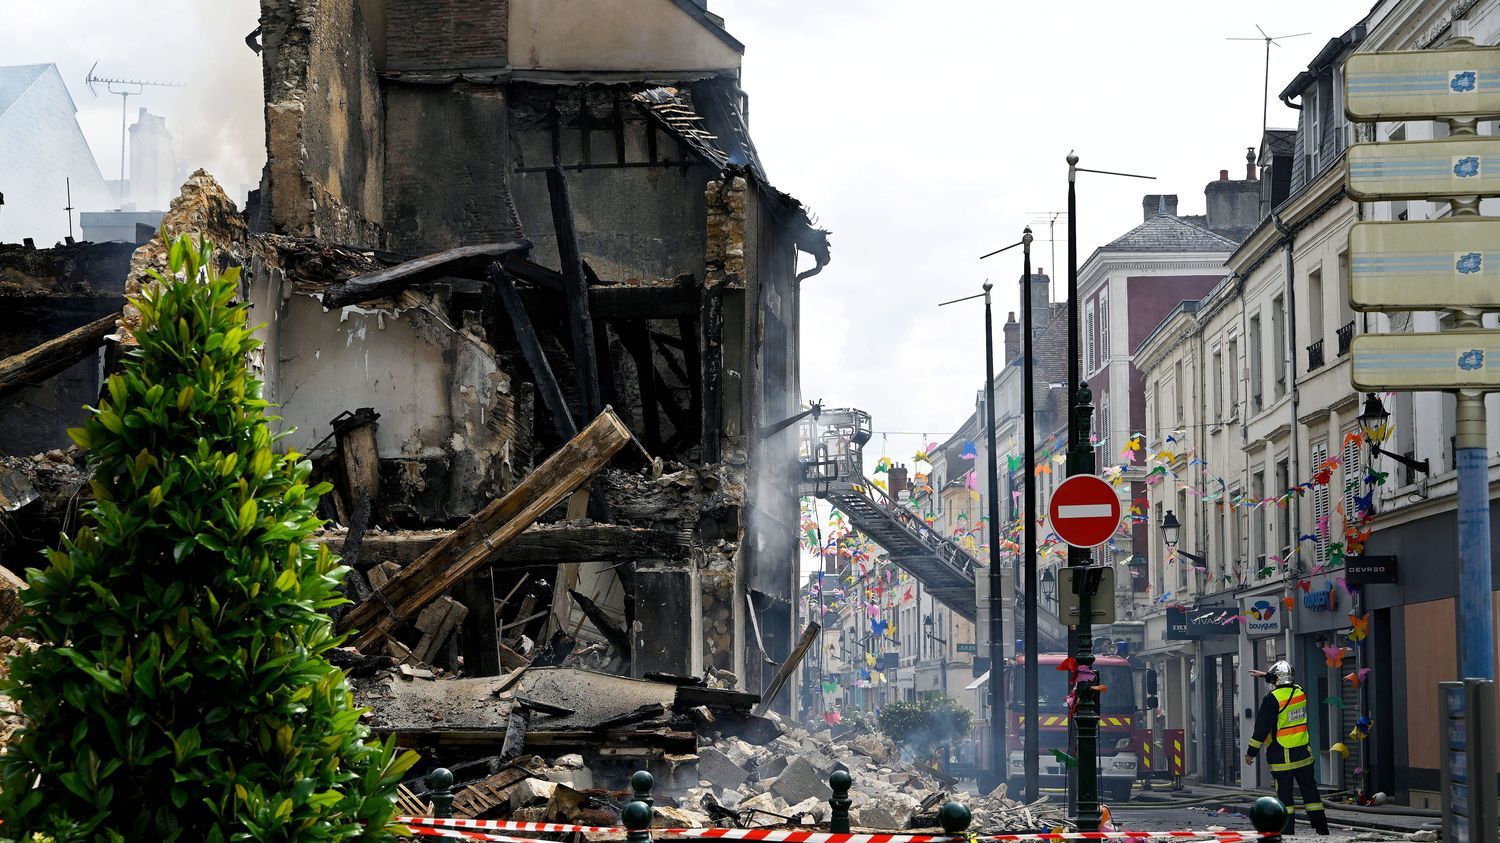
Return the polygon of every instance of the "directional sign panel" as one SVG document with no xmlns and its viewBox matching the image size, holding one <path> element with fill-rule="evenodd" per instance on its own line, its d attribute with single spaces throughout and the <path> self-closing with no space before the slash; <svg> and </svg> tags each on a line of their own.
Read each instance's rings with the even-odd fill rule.
<svg viewBox="0 0 1500 843">
<path fill-rule="evenodd" d="M 1358 200 L 1413 199 L 1454 196 L 1500 196 L 1500 136 L 1469 136 L 1436 140 L 1355 144 L 1349 148 L 1347 158 L 1347 189 L 1351 197 Z"/>
<path fill-rule="evenodd" d="M 1358 391 L 1428 391 L 1462 389 L 1500 390 L 1500 330 L 1457 330 L 1440 333 L 1361 335 L 1354 338 L 1351 349 L 1351 382 Z"/>
<path fill-rule="evenodd" d="M 1432 221 L 1362 222 L 1353 225 L 1349 238 L 1351 307 L 1360 311 L 1395 311 L 1471 307 L 1481 309 L 1500 309 L 1500 218 L 1452 218 Z"/>
<path fill-rule="evenodd" d="M 1058 486 L 1051 499 L 1049 510 L 1052 528 L 1064 542 L 1074 547 L 1089 548 L 1101 545 L 1108 541 L 1119 527 L 1122 511 L 1118 494 L 1110 484 L 1094 475 L 1077 475 L 1068 478 Z"/>
<path fill-rule="evenodd" d="M 1371 122 L 1456 117 L 1483 117 L 1500 116 L 1500 48 L 1357 53 L 1349 56 L 1344 69 L 1346 114 L 1351 120 Z"/>
</svg>

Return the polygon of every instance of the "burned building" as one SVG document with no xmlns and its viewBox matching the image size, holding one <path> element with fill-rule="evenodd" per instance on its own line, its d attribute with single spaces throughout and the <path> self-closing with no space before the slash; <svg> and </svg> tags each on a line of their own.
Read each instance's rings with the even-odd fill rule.
<svg viewBox="0 0 1500 843">
<path fill-rule="evenodd" d="M 264 0 L 259 34 L 265 76 L 268 165 L 248 218 L 256 231 L 344 246 L 402 274 L 418 256 L 442 254 L 376 296 L 351 284 L 310 284 L 270 265 L 249 273 L 249 294 L 265 329 L 264 377 L 297 446 L 308 448 L 333 433 L 340 412 L 368 406 L 380 415 L 374 436 L 381 490 L 373 521 L 392 530 L 453 526 L 509 490 L 608 405 L 652 455 L 686 467 L 668 487 L 604 477 L 587 512 L 598 522 L 668 530 L 681 537 L 681 559 L 635 561 L 572 558 L 559 546 L 551 615 L 525 629 L 541 639 L 584 620 L 568 590 L 587 592 L 604 612 L 680 643 L 651 664 L 635 658 L 633 672 L 727 670 L 759 688 L 792 649 L 796 568 L 795 436 L 760 437 L 759 428 L 798 411 L 799 282 L 829 261 L 828 241 L 796 200 L 771 186 L 750 137 L 739 69 L 743 47 L 702 4 L 688 0 L 556 4 L 525 0 L 433 4 L 394 0 Z"/>
</svg>

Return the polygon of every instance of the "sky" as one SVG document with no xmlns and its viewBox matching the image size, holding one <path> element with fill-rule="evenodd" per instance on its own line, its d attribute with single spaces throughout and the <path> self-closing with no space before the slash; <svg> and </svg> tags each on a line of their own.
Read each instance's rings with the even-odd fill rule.
<svg viewBox="0 0 1500 843">
<path fill-rule="evenodd" d="M 943 440 L 968 417 L 983 379 L 983 310 L 978 301 L 938 309 L 939 302 L 979 292 L 986 277 L 996 282 L 995 329 L 1018 307 L 1019 249 L 980 263 L 978 255 L 1017 241 L 1025 225 L 1034 227 L 1033 262 L 1065 286 L 1065 272 L 1054 272 L 1047 217 L 1066 207 L 1066 153 L 1077 150 L 1081 166 L 1154 175 L 1156 182 L 1083 174 L 1078 185 L 1079 260 L 1140 222 L 1143 193 L 1177 193 L 1182 214 L 1203 213 L 1203 186 L 1225 169 L 1243 178 L 1245 148 L 1259 144 L 1265 67 L 1264 43 L 1227 38 L 1306 33 L 1271 49 L 1269 125 L 1294 127 L 1297 115 L 1274 97 L 1321 48 L 1368 13 L 1372 0 L 1269 0 L 1251 5 L 1185 0 L 1130 2 L 1025 3 L 967 0 L 918 5 L 905 0 L 710 0 L 710 7 L 747 46 L 743 68 L 753 135 L 773 183 L 804 201 L 833 236 L 833 262 L 803 286 L 803 397 L 871 411 L 878 436 L 870 449 L 906 462 L 924 440 Z M 259 16 L 257 0 L 50 0 L 46 3 L 0 0 L 0 64 L 56 62 L 79 107 L 79 120 L 107 179 L 119 175 L 120 98 L 91 94 L 82 80 L 96 61 L 98 74 L 183 83 L 182 88 L 150 88 L 129 103 L 165 115 L 189 167 L 206 167 L 238 201 L 259 176 L 264 144 L 259 58 L 243 43 Z M 1065 262 L 1066 218 L 1057 220 L 1055 254 Z"/>
</svg>

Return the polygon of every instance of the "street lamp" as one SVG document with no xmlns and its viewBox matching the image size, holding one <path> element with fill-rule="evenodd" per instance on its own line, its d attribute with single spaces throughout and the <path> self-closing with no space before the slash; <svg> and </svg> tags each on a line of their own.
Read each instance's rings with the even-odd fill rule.
<svg viewBox="0 0 1500 843">
<path fill-rule="evenodd" d="M 1181 526 L 1173 510 L 1167 510 L 1160 523 L 1160 527 L 1163 533 L 1165 543 L 1167 547 L 1174 550 L 1178 556 L 1186 558 L 1201 567 L 1206 567 L 1206 558 L 1177 548 Z"/>
<path fill-rule="evenodd" d="M 1057 579 L 1051 567 L 1042 572 L 1040 580 L 1040 595 L 1050 604 L 1055 603 L 1057 596 Z"/>
<path fill-rule="evenodd" d="M 1377 439 L 1390 416 L 1379 397 L 1371 391 L 1366 397 L 1362 411 L 1358 418 L 1365 439 L 1370 446 L 1372 457 L 1385 456 L 1397 462 L 1410 470 L 1430 474 L 1429 460 L 1425 458 L 1419 461 L 1408 457 L 1387 451 L 1379 447 Z"/>
</svg>

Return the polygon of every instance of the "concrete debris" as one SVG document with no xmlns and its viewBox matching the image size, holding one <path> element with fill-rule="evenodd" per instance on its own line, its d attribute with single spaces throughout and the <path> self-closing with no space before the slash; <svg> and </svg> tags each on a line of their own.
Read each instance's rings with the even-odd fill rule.
<svg viewBox="0 0 1500 843">
<path fill-rule="evenodd" d="M 833 794 L 828 784 L 813 765 L 804 757 L 798 756 L 789 761 L 785 769 L 770 786 L 770 792 L 789 804 L 797 804 L 809 799 L 828 800 Z"/>
</svg>

